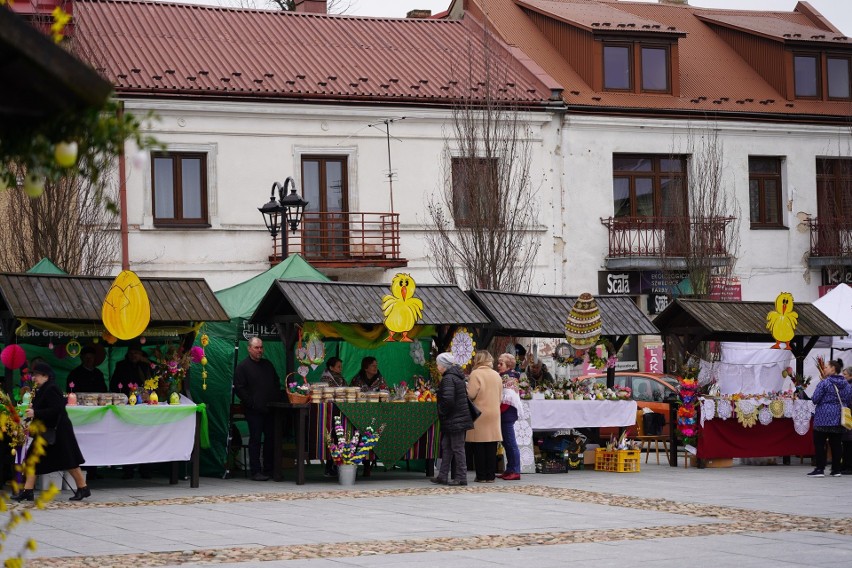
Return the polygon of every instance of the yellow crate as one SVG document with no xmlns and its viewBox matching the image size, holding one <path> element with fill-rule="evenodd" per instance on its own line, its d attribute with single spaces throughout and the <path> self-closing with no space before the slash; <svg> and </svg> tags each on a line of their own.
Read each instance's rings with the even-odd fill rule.
<svg viewBox="0 0 852 568">
<path fill-rule="evenodd" d="M 607 450 L 604 448 L 597 448 L 595 451 L 595 471 L 622 472 L 640 472 L 640 450 Z"/>
</svg>

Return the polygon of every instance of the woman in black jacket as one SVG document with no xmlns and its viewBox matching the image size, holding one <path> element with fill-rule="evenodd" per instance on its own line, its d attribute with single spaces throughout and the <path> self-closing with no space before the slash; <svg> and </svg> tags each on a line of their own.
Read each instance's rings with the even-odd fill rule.
<svg viewBox="0 0 852 568">
<path fill-rule="evenodd" d="M 442 376 L 437 393 L 437 408 L 441 431 L 441 465 L 437 476 L 431 479 L 432 483 L 456 486 L 467 486 L 467 472 L 465 452 L 465 436 L 467 431 L 473 428 L 473 421 L 468 404 L 468 396 L 464 376 L 460 367 L 455 364 L 452 353 L 441 353 L 436 360 L 437 367 Z M 454 480 L 448 480 L 450 466 L 454 463 Z"/>
<path fill-rule="evenodd" d="M 55 373 L 47 363 L 36 363 L 32 369 L 33 380 L 36 390 L 30 407 L 26 411 L 26 417 L 41 421 L 48 430 L 55 430 L 55 441 L 46 445 L 44 454 L 36 465 L 36 474 L 45 474 L 66 469 L 73 477 L 77 488 L 70 500 L 79 501 L 91 495 L 79 466 L 85 462 L 73 432 L 73 427 L 65 408 L 66 401 L 55 381 Z M 33 501 L 36 475 L 32 474 L 26 476 L 24 489 L 11 498 L 17 501 Z"/>
</svg>

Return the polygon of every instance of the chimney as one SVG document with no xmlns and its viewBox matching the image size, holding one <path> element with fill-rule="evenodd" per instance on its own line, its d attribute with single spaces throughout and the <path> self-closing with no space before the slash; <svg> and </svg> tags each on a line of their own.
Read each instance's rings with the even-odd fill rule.
<svg viewBox="0 0 852 568">
<path fill-rule="evenodd" d="M 658 0 L 658 3 L 662 4 L 671 5 L 685 5 L 683 6 L 689 5 L 687 0 Z"/>
<path fill-rule="evenodd" d="M 327 4 L 327 0 L 296 0 L 294 11 L 298 13 L 320 14 L 324 15 L 328 13 Z"/>
<path fill-rule="evenodd" d="M 409 11 L 406 15 L 406 19 L 426 19 L 430 18 L 432 14 L 432 10 L 417 9 Z"/>
</svg>

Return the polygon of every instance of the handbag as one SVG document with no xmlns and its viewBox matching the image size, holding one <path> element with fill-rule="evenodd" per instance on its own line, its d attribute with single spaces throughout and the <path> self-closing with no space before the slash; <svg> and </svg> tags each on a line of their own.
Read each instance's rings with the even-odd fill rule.
<svg viewBox="0 0 852 568">
<path fill-rule="evenodd" d="M 468 406 L 471 416 L 472 420 L 475 421 L 481 414 L 481 412 L 471 399 L 467 398 Z"/>
<path fill-rule="evenodd" d="M 841 398 L 840 397 L 838 387 L 834 386 L 841 408 L 840 425 L 841 425 L 848 430 L 852 429 L 852 412 L 849 407 L 844 406 Z"/>
<path fill-rule="evenodd" d="M 42 436 L 44 438 L 48 445 L 54 445 L 56 441 L 56 428 L 55 427 L 51 428 L 46 428 Z"/>
</svg>

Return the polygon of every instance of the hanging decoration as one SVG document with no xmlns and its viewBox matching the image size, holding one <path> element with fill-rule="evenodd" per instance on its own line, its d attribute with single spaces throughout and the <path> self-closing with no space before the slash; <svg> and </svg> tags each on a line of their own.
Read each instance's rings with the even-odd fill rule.
<svg viewBox="0 0 852 568">
<path fill-rule="evenodd" d="M 698 430 L 696 420 L 696 396 L 698 388 L 698 383 L 697 378 L 699 370 L 697 358 L 689 360 L 682 373 L 682 378 L 679 379 L 679 394 L 681 405 L 677 413 L 677 428 L 683 439 L 685 445 L 696 445 Z"/>
<path fill-rule="evenodd" d="M 82 349 L 81 344 L 75 338 L 66 344 L 65 349 L 66 352 L 69 357 L 74 358 L 78 357 Z"/>
<path fill-rule="evenodd" d="M 143 333 L 150 321 L 150 304 L 147 293 L 141 281 L 133 271 L 125 270 L 120 273 L 113 282 L 104 300 L 102 308 L 102 320 L 108 332 L 117 338 L 123 340 L 129 340 L 137 337 Z"/>
<path fill-rule="evenodd" d="M 313 370 L 323 363 L 325 359 L 325 346 L 323 341 L 319 334 L 310 332 L 304 335 L 304 346 L 302 332 L 300 328 L 299 333 L 299 342 L 296 353 L 298 362 L 303 366 L 308 367 Z"/>
<path fill-rule="evenodd" d="M 568 314 L 565 325 L 566 337 L 569 344 L 577 350 L 588 349 L 597 343 L 601 335 L 602 323 L 600 311 L 593 296 L 588 293 L 582 293 Z"/>
<path fill-rule="evenodd" d="M 473 334 L 469 332 L 466 327 L 460 327 L 453 336 L 450 346 L 450 351 L 454 357 L 454 363 L 462 367 L 467 366 L 471 361 L 475 352 L 476 345 L 473 339 Z"/>
<path fill-rule="evenodd" d="M 12 344 L 5 347 L 0 354 L 0 359 L 5 367 L 14 370 L 20 369 L 22 367 L 26 364 L 26 354 L 23 348 L 20 345 Z"/>
<path fill-rule="evenodd" d="M 409 273 L 398 273 L 393 277 L 390 287 L 391 294 L 383 296 L 382 310 L 385 316 L 385 325 L 390 333 L 385 341 L 395 341 L 394 333 L 402 333 L 401 342 L 412 342 L 413 340 L 408 337 L 408 333 L 421 317 L 424 308 L 423 303 L 419 298 L 415 298 L 416 283 Z"/>
<path fill-rule="evenodd" d="M 775 301 L 775 309 L 771 311 L 767 314 L 767 319 L 766 328 L 769 329 L 773 338 L 777 342 L 770 348 L 775 349 L 782 349 L 781 344 L 785 345 L 783 348 L 787 350 L 791 350 L 791 342 L 795 334 L 795 329 L 797 325 L 798 315 L 794 310 L 794 302 L 792 294 L 785 292 L 781 292 L 777 297 Z"/>
<path fill-rule="evenodd" d="M 426 362 L 424 349 L 421 341 L 415 341 L 411 343 L 410 350 L 410 355 L 412 360 L 415 365 L 421 366 L 425 365 L 425 361 Z"/>
<path fill-rule="evenodd" d="M 608 339 L 599 339 L 592 348 L 587 351 L 590 365 L 598 370 L 602 370 L 606 368 L 615 368 L 617 361 L 614 345 Z"/>
<path fill-rule="evenodd" d="M 201 375 L 202 379 L 202 390 L 207 390 L 207 383 L 208 373 L 206 367 L 208 362 L 205 352 L 200 360 L 202 367 Z M 200 341 L 203 350 L 209 343 L 209 336 L 206 334 L 202 334 Z"/>
</svg>

